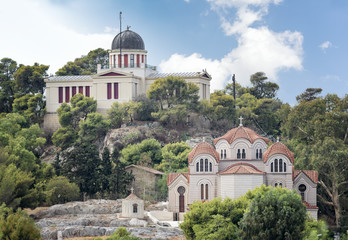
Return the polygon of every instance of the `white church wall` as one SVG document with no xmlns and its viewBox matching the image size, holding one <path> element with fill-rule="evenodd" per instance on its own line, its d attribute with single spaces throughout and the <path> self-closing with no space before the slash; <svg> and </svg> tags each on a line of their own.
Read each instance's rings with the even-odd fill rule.
<svg viewBox="0 0 348 240">
<path fill-rule="evenodd" d="M 294 188 L 298 193 L 300 195 L 299 187 L 302 183 L 303 184 L 306 186 L 305 196 L 304 200 L 308 202 L 309 204 L 314 205 L 316 206 L 317 198 L 316 191 L 317 193 L 317 184 L 313 183 L 302 171 L 296 178 L 294 182 Z"/>
<path fill-rule="evenodd" d="M 168 199 L 169 203 L 168 206 L 168 210 L 172 212 L 179 212 L 179 198 L 180 194 L 178 193 L 178 189 L 181 185 L 182 186 L 185 188 L 184 198 L 185 210 L 185 212 L 189 203 L 189 197 L 190 193 L 191 193 L 189 189 L 189 185 L 186 178 L 183 176 L 179 176 L 173 183 L 168 186 Z"/>
<path fill-rule="evenodd" d="M 233 141 L 230 148 L 231 148 L 231 159 L 235 159 L 239 160 L 237 157 L 238 149 L 240 149 L 240 152 L 242 158 L 242 149 L 245 149 L 246 157 L 245 159 L 252 159 L 252 144 L 247 140 L 243 138 L 236 139 L 238 140 Z"/>
<path fill-rule="evenodd" d="M 217 197 L 217 193 L 216 189 L 217 183 L 217 176 L 214 174 L 209 175 L 205 174 L 197 174 L 193 175 L 190 175 L 190 184 L 189 182 L 190 188 L 189 200 L 188 204 L 192 204 L 195 201 L 200 201 L 201 199 L 201 184 L 204 184 L 204 190 L 205 188 L 205 184 L 208 184 L 208 200 L 212 200 L 213 198 Z"/>
<path fill-rule="evenodd" d="M 239 197 L 245 194 L 248 190 L 252 190 L 256 187 L 260 186 L 265 183 L 263 174 L 232 174 L 230 175 L 220 175 L 220 179 L 221 197 L 224 198 L 228 197 L 234 199 Z"/>
</svg>

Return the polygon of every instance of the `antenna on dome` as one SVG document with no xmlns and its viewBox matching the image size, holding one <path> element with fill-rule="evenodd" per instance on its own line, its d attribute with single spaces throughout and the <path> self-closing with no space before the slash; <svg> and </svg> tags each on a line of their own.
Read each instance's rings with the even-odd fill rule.
<svg viewBox="0 0 348 240">
<path fill-rule="evenodd" d="M 128 31 L 131 27 L 132 26 L 127 25 L 127 29 Z"/>
<path fill-rule="evenodd" d="M 119 37 L 120 41 L 120 53 L 119 62 L 120 60 L 119 66 L 122 67 L 122 33 L 121 35 L 122 31 L 122 12 L 121 10 L 119 15 L 120 23 L 120 39 Z"/>
</svg>

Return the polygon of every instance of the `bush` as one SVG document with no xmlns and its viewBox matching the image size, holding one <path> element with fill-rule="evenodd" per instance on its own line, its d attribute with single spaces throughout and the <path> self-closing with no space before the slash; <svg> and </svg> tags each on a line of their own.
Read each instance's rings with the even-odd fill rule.
<svg viewBox="0 0 348 240">
<path fill-rule="evenodd" d="M 0 240 L 9 240 L 7 239 L 16 240 L 36 240 L 41 239 L 41 235 L 34 222 L 31 218 L 28 217 L 26 213 L 20 210 L 19 210 L 15 213 L 10 213 L 6 218 L 0 219 Z"/>
<path fill-rule="evenodd" d="M 47 191 L 50 193 L 48 198 L 47 201 L 49 204 L 58 204 L 65 203 L 70 201 L 74 201 L 79 199 L 80 191 L 78 186 L 74 183 L 70 183 L 68 179 L 66 177 L 62 176 L 52 178 L 48 183 L 47 186 Z"/>
<path fill-rule="evenodd" d="M 131 233 L 126 230 L 127 229 L 123 227 L 119 227 L 111 236 L 106 239 L 107 240 L 136 240 L 140 239 L 134 236 L 130 236 Z"/>
</svg>

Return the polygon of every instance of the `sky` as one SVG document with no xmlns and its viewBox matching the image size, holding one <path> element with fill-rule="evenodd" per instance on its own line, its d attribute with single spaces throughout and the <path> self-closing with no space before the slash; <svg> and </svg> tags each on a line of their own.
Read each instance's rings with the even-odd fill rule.
<svg viewBox="0 0 348 240">
<path fill-rule="evenodd" d="M 211 91 L 223 89 L 226 84 L 231 82 L 231 75 L 235 74 L 237 82 L 245 86 L 250 86 L 250 75 L 257 72 L 264 72 L 270 81 L 275 82 L 280 86 L 277 97 L 285 103 L 296 105 L 296 96 L 304 92 L 306 88 L 322 88 L 324 97 L 327 93 L 336 94 L 341 97 L 348 93 L 348 0 L 10 0 L 0 0 L 0 58 L 7 57 L 26 65 L 31 65 L 36 62 L 50 66 L 48 73 L 53 74 L 68 62 L 97 48 L 110 49 L 113 38 L 120 31 L 119 14 L 122 10 L 122 31 L 128 26 L 143 38 L 148 55 L 148 63 L 155 66 L 162 72 L 192 72 L 206 70 L 212 76 Z"/>
</svg>

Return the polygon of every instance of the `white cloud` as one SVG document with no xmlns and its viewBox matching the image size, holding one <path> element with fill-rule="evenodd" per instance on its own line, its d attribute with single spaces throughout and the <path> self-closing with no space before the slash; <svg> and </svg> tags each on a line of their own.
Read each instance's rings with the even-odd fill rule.
<svg viewBox="0 0 348 240">
<path fill-rule="evenodd" d="M 0 27 L 2 34 L 0 41 L 0 49 L 1 57 L 9 57 L 15 60 L 19 63 L 30 65 L 36 62 L 43 64 L 50 65 L 49 73 L 53 73 L 69 61 L 74 60 L 75 58 L 88 53 L 89 51 L 100 47 L 105 48 L 110 48 L 111 41 L 114 35 L 110 33 L 104 33 L 82 34 L 66 26 L 62 25 L 60 19 L 64 18 L 64 11 L 56 6 L 51 6 L 48 1 L 42 0 L 12 0 L 1 2 L 0 19 Z M 104 29 L 113 31 L 110 27 Z M 11 24 L 7 24 L 10 20 Z"/>
<path fill-rule="evenodd" d="M 280 71 L 291 69 L 302 70 L 302 59 L 303 51 L 302 49 L 303 37 L 301 33 L 288 31 L 280 32 L 275 32 L 271 30 L 266 26 L 262 26 L 257 28 L 251 25 L 257 21 L 261 21 L 263 16 L 267 14 L 269 3 L 278 4 L 282 0 L 206 0 L 211 3 L 212 9 L 218 13 L 221 19 L 221 26 L 227 36 L 235 36 L 238 41 L 238 46 L 227 54 L 221 59 L 210 59 L 204 58 L 200 53 L 195 53 L 189 56 L 174 54 L 168 60 L 162 61 L 159 66 L 162 72 L 201 71 L 204 67 L 212 75 L 211 90 L 222 89 L 227 81 L 229 81 L 232 74 L 236 74 L 237 81 L 245 85 L 249 83 L 250 75 L 256 72 L 261 71 L 266 73 L 270 80 L 277 80 L 277 76 Z M 232 22 L 228 22 L 226 15 L 229 13 L 227 8 L 237 8 L 236 19 Z M 218 9 L 223 7 L 223 12 Z M 249 5 L 253 5 L 251 9 Z"/>
<path fill-rule="evenodd" d="M 322 50 L 324 50 L 332 46 L 332 43 L 330 41 L 326 41 L 319 45 L 319 46 Z"/>
<path fill-rule="evenodd" d="M 188 3 L 191 1 L 189 0 L 183 0 Z"/>
</svg>

